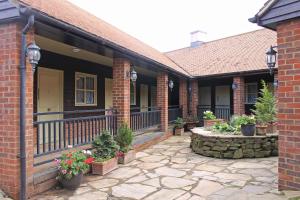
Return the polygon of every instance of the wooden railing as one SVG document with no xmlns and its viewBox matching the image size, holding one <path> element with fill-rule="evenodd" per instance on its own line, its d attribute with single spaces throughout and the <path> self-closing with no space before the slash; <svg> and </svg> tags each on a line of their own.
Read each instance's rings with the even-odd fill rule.
<svg viewBox="0 0 300 200">
<path fill-rule="evenodd" d="M 116 132 L 117 124 L 116 115 L 116 111 L 112 109 L 101 109 L 97 110 L 89 110 L 73 111 L 57 112 L 35 113 L 33 114 L 35 119 L 33 123 L 34 124 L 35 138 L 35 150 L 34 157 L 38 157 L 67 149 L 67 148 L 74 147 L 91 143 L 95 137 L 105 130 L 109 131 L 113 136 Z"/>
<path fill-rule="evenodd" d="M 137 134 L 141 131 L 149 128 L 157 126 L 161 124 L 160 115 L 161 115 L 161 111 L 159 108 L 155 107 L 144 107 L 142 108 L 138 107 L 134 107 L 136 108 L 131 108 L 130 119 L 130 126 L 133 131 Z"/>
<path fill-rule="evenodd" d="M 197 110 L 197 115 L 200 121 L 200 124 L 202 124 L 203 118 L 203 112 L 207 110 L 213 111 L 213 112 L 217 118 L 223 119 L 227 121 L 229 121 L 231 116 L 230 107 L 230 105 L 216 105 L 214 110 L 212 110 L 211 105 L 198 105 Z"/>
</svg>

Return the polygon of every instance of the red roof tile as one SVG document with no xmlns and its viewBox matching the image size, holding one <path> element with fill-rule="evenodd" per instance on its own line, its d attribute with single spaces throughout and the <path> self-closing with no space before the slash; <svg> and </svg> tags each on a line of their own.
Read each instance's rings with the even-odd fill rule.
<svg viewBox="0 0 300 200">
<path fill-rule="evenodd" d="M 242 34 L 205 43 L 197 47 L 193 48 L 189 47 L 165 53 L 170 58 L 193 76 L 201 76 L 232 73 L 262 70 L 266 69 L 265 52 L 272 45 L 276 45 L 276 32 L 266 29 L 258 30 Z"/>
</svg>

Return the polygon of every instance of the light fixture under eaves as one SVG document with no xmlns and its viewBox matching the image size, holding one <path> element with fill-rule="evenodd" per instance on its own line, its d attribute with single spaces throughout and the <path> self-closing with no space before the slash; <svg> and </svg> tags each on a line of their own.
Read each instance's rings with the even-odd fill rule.
<svg viewBox="0 0 300 200">
<path fill-rule="evenodd" d="M 80 49 L 75 47 L 71 50 L 75 53 L 81 52 L 80 51 Z"/>
</svg>

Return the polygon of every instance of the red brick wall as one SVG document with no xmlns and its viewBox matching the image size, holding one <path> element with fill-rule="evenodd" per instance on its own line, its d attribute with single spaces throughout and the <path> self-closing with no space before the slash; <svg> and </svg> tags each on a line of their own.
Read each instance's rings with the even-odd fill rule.
<svg viewBox="0 0 300 200">
<path fill-rule="evenodd" d="M 179 92 L 179 104 L 182 108 L 182 113 L 184 119 L 185 117 L 186 119 L 188 110 L 187 103 L 188 92 L 187 89 L 187 80 L 183 79 L 180 79 Z"/>
<path fill-rule="evenodd" d="M 191 93 L 191 112 L 193 116 L 197 116 L 197 107 L 199 103 L 198 97 L 199 99 L 198 85 L 198 81 L 196 80 L 192 80 L 191 83 L 192 92 Z"/>
<path fill-rule="evenodd" d="M 161 129 L 163 132 L 167 132 L 168 128 L 168 75 L 165 73 L 159 73 L 157 77 L 157 104 L 160 109 L 161 107 Z"/>
<path fill-rule="evenodd" d="M 237 90 L 236 88 L 233 92 L 234 99 L 233 97 L 234 115 L 240 115 L 245 114 L 245 85 L 244 78 L 242 77 L 234 77 L 233 80 L 233 82 L 237 84 Z"/>
<path fill-rule="evenodd" d="M 20 186 L 20 162 L 18 157 L 19 153 L 19 102 L 20 78 L 19 74 L 20 52 L 21 25 L 16 23 L 12 24 L 6 24 L 0 25 L 0 67 L 1 65 L 0 74 L 0 188 L 14 198 L 18 198 Z M 33 155 L 33 128 L 32 124 L 33 114 L 33 87 L 32 70 L 31 65 L 27 64 L 26 104 L 26 135 L 27 177 L 27 182 L 28 194 L 32 192 Z M 28 41 L 33 39 L 33 34 L 29 33 Z"/>
<path fill-rule="evenodd" d="M 278 93 L 278 114 L 279 146 L 279 189 L 300 190 L 300 19 L 285 22 L 278 26 L 277 28 L 278 58 L 278 78 L 279 82 Z"/>
<path fill-rule="evenodd" d="M 127 77 L 127 74 L 130 70 L 130 61 L 124 58 L 114 58 L 113 63 L 113 107 L 117 109 L 118 114 L 117 119 L 118 126 L 119 126 L 123 123 L 127 123 L 129 126 L 130 122 L 130 79 L 131 78 Z"/>
</svg>

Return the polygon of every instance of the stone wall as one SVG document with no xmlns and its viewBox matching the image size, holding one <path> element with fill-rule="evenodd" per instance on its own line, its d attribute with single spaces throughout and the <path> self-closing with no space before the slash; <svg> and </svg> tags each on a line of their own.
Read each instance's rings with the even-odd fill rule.
<svg viewBox="0 0 300 200">
<path fill-rule="evenodd" d="M 221 158 L 235 159 L 244 158 L 257 158 L 274 156 L 278 156 L 278 135 L 273 134 L 265 136 L 252 136 L 250 137 L 238 135 L 228 135 L 214 134 L 208 131 L 203 131 L 203 133 L 192 133 L 191 140 L 191 147 L 194 152 L 198 154 L 210 157 Z"/>
</svg>

